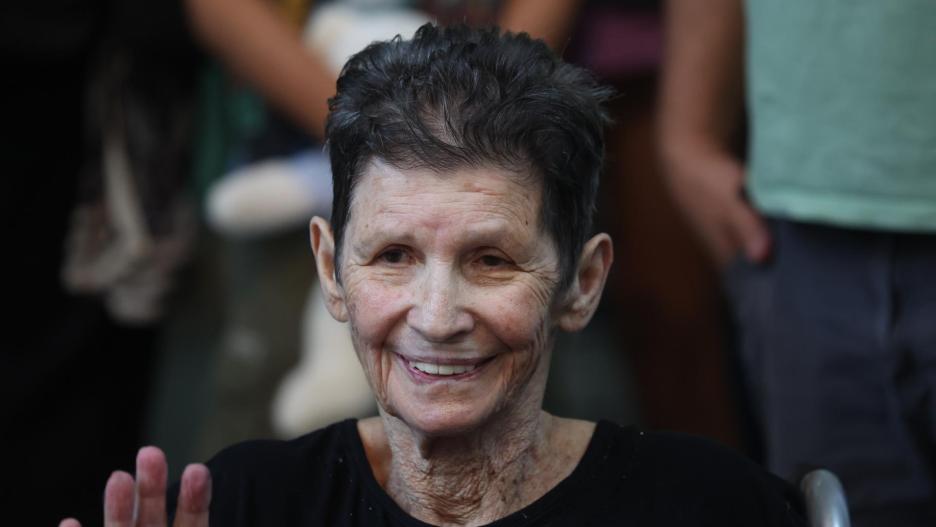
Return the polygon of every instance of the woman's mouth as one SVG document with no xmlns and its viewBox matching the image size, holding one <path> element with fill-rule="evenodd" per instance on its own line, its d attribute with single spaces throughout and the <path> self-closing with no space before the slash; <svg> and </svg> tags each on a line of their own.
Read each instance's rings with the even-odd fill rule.
<svg viewBox="0 0 936 527">
<path fill-rule="evenodd" d="M 442 376 L 446 376 L 457 375 L 472 371 L 478 366 L 476 365 L 463 365 L 437 364 L 425 362 L 407 361 L 409 367 L 428 374 Z"/>
<path fill-rule="evenodd" d="M 423 359 L 417 360 L 408 358 L 398 355 L 399 359 L 414 378 L 421 381 L 440 380 L 461 380 L 475 376 L 484 366 L 494 359 L 493 357 L 476 361 L 469 361 L 459 360 L 457 364 L 452 364 L 456 361 L 434 362 Z"/>
</svg>

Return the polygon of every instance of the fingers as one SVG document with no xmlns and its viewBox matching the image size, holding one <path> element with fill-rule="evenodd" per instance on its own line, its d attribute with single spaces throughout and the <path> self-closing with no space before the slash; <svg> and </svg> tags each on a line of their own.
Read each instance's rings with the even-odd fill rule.
<svg viewBox="0 0 936 527">
<path fill-rule="evenodd" d="M 770 236 L 763 219 L 746 198 L 744 191 L 745 171 L 739 163 L 734 161 L 725 165 L 726 181 L 727 186 L 725 196 L 728 206 L 726 219 L 730 222 L 731 235 L 735 252 L 743 252 L 748 259 L 755 263 L 763 263 L 769 255 L 770 249 Z"/>
<path fill-rule="evenodd" d="M 81 524 L 77 520 L 72 518 L 67 518 L 69 519 L 65 519 L 60 522 L 59 527 L 81 527 Z"/>
<path fill-rule="evenodd" d="M 133 520 L 134 498 L 134 481 L 130 474 L 120 471 L 115 471 L 109 478 L 105 488 L 104 527 L 131 527 Z"/>
<path fill-rule="evenodd" d="M 771 241 L 769 232 L 763 219 L 747 202 L 742 200 L 736 206 L 732 214 L 733 226 L 738 242 L 746 257 L 754 263 L 763 263 L 769 257 L 771 248 Z"/>
<path fill-rule="evenodd" d="M 208 527 L 209 509 L 211 497 L 211 476 L 206 466 L 199 464 L 193 464 L 187 466 L 182 475 L 177 509 L 175 518 L 174 527 Z"/>
<path fill-rule="evenodd" d="M 749 224 L 750 214 L 742 216 L 748 206 L 742 194 L 745 177 L 744 169 L 737 159 L 724 152 L 708 150 L 680 156 L 667 167 L 667 176 L 671 192 L 692 228 L 700 237 L 704 247 L 719 268 L 723 268 L 741 252 L 746 251 L 743 238 L 739 226 Z"/>
<path fill-rule="evenodd" d="M 166 527 L 166 499 L 167 465 L 165 456 L 161 450 L 155 447 L 149 446 L 141 449 L 137 456 L 136 462 L 137 508 L 137 525 L 141 527 Z"/>
<path fill-rule="evenodd" d="M 722 265 L 730 262 L 738 253 L 742 253 L 753 263 L 763 263 L 770 256 L 771 242 L 769 232 L 763 219 L 744 195 L 745 170 L 735 159 L 722 158 L 715 163 L 716 169 L 710 177 L 718 177 L 716 196 L 710 206 L 710 212 L 714 218 L 708 230 L 715 231 L 712 237 L 718 238 L 714 248 Z"/>
<path fill-rule="evenodd" d="M 104 527 L 165 527 L 167 519 L 165 511 L 167 474 L 168 470 L 164 453 L 156 447 L 148 446 L 139 451 L 136 461 L 136 483 L 130 474 L 120 471 L 112 473 L 105 486 Z M 175 525 L 183 527 L 208 527 L 208 508 L 211 496 L 211 477 L 205 465 L 189 465 L 183 474 Z M 59 527 L 82 527 L 76 519 L 68 518 L 59 523 Z"/>
<path fill-rule="evenodd" d="M 130 474 L 120 471 L 114 472 L 108 480 L 105 490 L 105 511 L 104 527 L 130 527 L 135 525 L 142 527 L 166 527 L 165 497 L 167 474 L 166 458 L 160 449 L 153 447 L 144 447 L 138 453 L 136 463 L 136 483 Z M 60 527 L 81 527 L 77 522 L 70 524 L 64 522 Z M 136 509 L 136 523 L 134 518 Z"/>
</svg>

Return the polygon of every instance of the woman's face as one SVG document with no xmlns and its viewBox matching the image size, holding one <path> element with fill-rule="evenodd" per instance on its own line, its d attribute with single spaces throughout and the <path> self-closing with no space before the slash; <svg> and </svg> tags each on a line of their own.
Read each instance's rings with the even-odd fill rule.
<svg viewBox="0 0 936 527">
<path fill-rule="evenodd" d="M 526 178 L 497 169 L 466 168 L 442 175 L 422 170 L 398 170 L 381 163 L 372 163 L 355 188 L 340 261 L 341 291 L 356 351 L 383 410 L 426 434 L 459 433 L 477 428 L 502 411 L 538 412 L 546 379 L 554 324 L 551 308 L 559 276 L 559 261 L 554 241 L 539 227 L 540 189 L 527 184 Z"/>
</svg>

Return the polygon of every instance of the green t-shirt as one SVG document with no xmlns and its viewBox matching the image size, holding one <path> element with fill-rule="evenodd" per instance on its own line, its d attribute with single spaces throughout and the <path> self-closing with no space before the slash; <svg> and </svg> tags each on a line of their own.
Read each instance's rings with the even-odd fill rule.
<svg viewBox="0 0 936 527">
<path fill-rule="evenodd" d="M 936 232 L 936 0 L 750 0 L 746 1 L 748 102 L 751 120 L 751 141 L 748 190 L 757 207 L 768 215 L 848 227 L 926 232 Z"/>
</svg>

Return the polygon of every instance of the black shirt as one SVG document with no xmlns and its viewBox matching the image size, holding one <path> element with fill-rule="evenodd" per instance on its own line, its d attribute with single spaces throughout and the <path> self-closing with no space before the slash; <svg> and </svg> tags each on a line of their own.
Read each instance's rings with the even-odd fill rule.
<svg viewBox="0 0 936 527">
<path fill-rule="evenodd" d="M 773 526 L 806 525 L 797 493 L 789 485 L 733 451 L 704 439 L 676 434 L 643 432 L 604 421 L 598 423 L 584 456 L 572 473 L 546 494 L 527 507 L 493 523 L 489 527 L 634 525 L 639 526 Z M 380 487 L 372 473 L 354 420 L 347 420 L 290 441 L 250 441 L 227 448 L 207 463 L 213 478 L 210 524 L 229 527 L 254 526 L 366 526 L 425 527 L 429 525 L 408 515 Z M 178 493 L 178 483 L 169 493 L 171 502 Z M 168 505 L 174 512 L 175 502 Z"/>
</svg>

